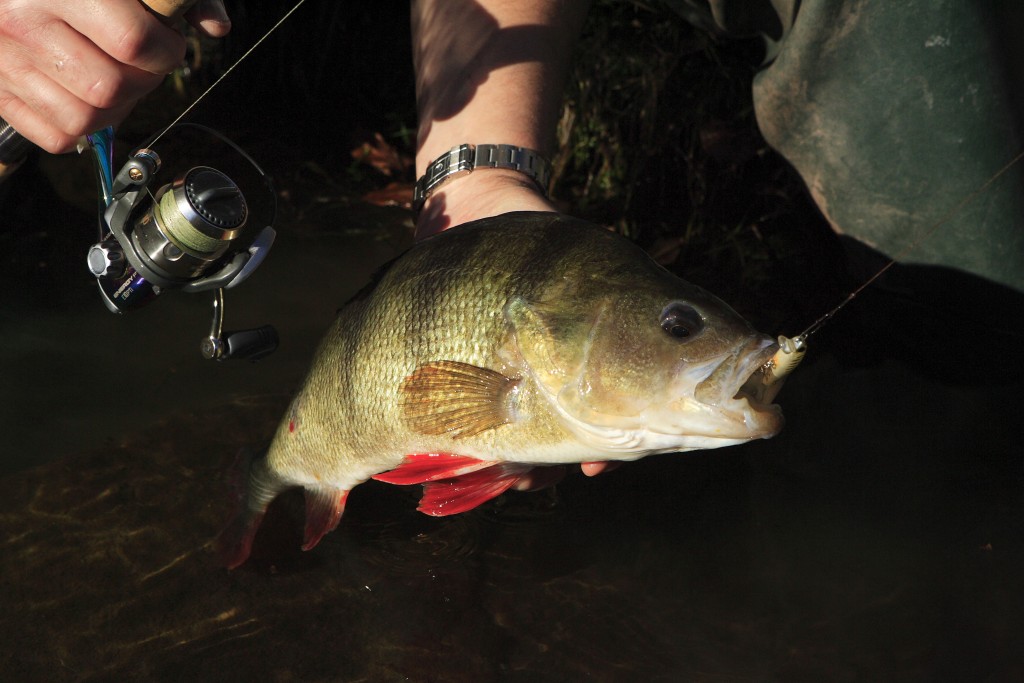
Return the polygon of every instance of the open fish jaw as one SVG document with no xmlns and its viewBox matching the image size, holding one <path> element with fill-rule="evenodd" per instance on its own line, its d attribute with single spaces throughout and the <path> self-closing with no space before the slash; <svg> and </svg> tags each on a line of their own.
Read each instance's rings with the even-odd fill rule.
<svg viewBox="0 0 1024 683">
<path fill-rule="evenodd" d="M 760 374 L 763 368 L 775 355 L 780 347 L 776 342 L 766 337 L 758 342 L 753 348 L 733 360 L 728 379 L 722 386 L 722 397 L 717 405 L 722 409 L 724 415 L 730 417 L 750 433 L 749 438 L 769 438 L 775 435 L 782 429 L 784 421 L 780 407 L 776 404 L 760 400 L 745 389 L 752 377 Z"/>
<path fill-rule="evenodd" d="M 682 438 L 684 447 L 678 450 L 707 449 L 743 443 L 754 439 L 769 438 L 780 432 L 784 422 L 779 406 L 758 401 L 741 389 L 777 351 L 778 345 L 769 338 L 758 335 L 746 340 L 729 354 L 708 364 L 708 374 L 697 383 L 676 383 L 674 387 L 675 398 L 669 405 L 670 410 L 652 414 L 648 420 L 650 430 L 664 434 L 677 434 Z"/>
</svg>

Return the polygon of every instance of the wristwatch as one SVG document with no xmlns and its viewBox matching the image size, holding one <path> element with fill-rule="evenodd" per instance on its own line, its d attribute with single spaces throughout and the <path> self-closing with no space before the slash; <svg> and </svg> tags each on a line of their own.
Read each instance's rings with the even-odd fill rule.
<svg viewBox="0 0 1024 683">
<path fill-rule="evenodd" d="M 450 180 L 466 175 L 479 168 L 498 168 L 514 170 L 526 175 L 535 182 L 543 194 L 547 197 L 547 186 L 550 179 L 551 165 L 538 151 L 516 146 L 501 144 L 461 144 L 453 148 L 430 163 L 424 175 L 415 184 L 412 208 L 418 214 L 428 197 L 436 190 Z"/>
</svg>

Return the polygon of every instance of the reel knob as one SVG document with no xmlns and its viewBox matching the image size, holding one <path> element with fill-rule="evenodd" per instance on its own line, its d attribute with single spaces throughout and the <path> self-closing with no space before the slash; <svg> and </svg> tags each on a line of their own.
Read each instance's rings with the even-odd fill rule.
<svg viewBox="0 0 1024 683">
<path fill-rule="evenodd" d="M 224 333 L 222 337 L 208 337 L 202 340 L 200 350 L 204 359 L 211 360 L 245 360 L 256 361 L 274 352 L 278 347 L 279 339 L 276 329 L 269 324 L 258 328 L 228 332 Z"/>
<path fill-rule="evenodd" d="M 127 264 L 123 249 L 115 239 L 108 239 L 94 245 L 88 250 L 87 261 L 90 271 L 98 278 L 114 278 L 121 277 L 125 272 Z"/>
<path fill-rule="evenodd" d="M 279 344 L 279 339 L 276 329 L 269 324 L 261 327 L 224 333 L 226 349 L 223 357 L 229 359 L 256 361 L 270 354 L 276 350 Z"/>
</svg>

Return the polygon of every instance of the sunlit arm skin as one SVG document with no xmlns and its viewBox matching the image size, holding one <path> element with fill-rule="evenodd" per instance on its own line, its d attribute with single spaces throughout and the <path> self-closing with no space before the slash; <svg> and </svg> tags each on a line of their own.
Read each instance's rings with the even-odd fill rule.
<svg viewBox="0 0 1024 683">
<path fill-rule="evenodd" d="M 186 45 L 180 32 L 164 24 L 137 0 L 0 0 L 0 116 L 21 134 L 48 152 L 57 153 L 72 150 L 79 136 L 122 121 L 137 101 L 160 84 L 164 76 L 180 64 Z M 219 37 L 226 35 L 231 25 L 221 0 L 202 0 L 184 16 L 208 36 Z"/>
<path fill-rule="evenodd" d="M 573 48 L 590 3 L 586 0 L 415 0 L 412 4 L 412 29 L 419 119 L 416 164 L 417 177 L 423 174 L 431 161 L 458 144 L 509 144 L 537 150 L 550 159 L 554 150 L 555 132 Z M 557 211 L 528 177 L 514 171 L 489 169 L 464 176 L 447 183 L 428 198 L 417 222 L 416 237 L 420 239 L 465 222 L 518 210 Z M 518 488 L 537 488 L 549 485 L 564 475 L 564 468 L 548 468 Z M 614 463 L 583 463 L 583 472 L 588 475 L 600 474 Z"/>
<path fill-rule="evenodd" d="M 416 163 L 417 177 L 423 174 L 431 161 L 458 144 L 509 144 L 537 150 L 550 159 L 572 52 L 589 4 L 586 0 L 415 0 L 412 4 L 412 26 L 419 124 Z M 428 198 L 417 224 L 418 239 L 465 222 L 515 210 L 555 210 L 554 204 L 545 198 L 529 178 L 514 171 L 487 169 L 450 181 Z"/>
</svg>

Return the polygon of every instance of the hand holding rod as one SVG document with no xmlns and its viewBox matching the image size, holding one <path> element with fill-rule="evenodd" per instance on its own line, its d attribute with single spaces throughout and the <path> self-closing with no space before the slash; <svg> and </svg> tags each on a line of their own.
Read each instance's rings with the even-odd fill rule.
<svg viewBox="0 0 1024 683">
<path fill-rule="evenodd" d="M 22 136 L 4 120 L 0 117 L 0 181 L 20 164 L 32 147 L 32 143 Z M 178 20 L 197 0 L 140 0 L 151 12 L 161 18 L 163 22 L 169 25 Z"/>
</svg>

